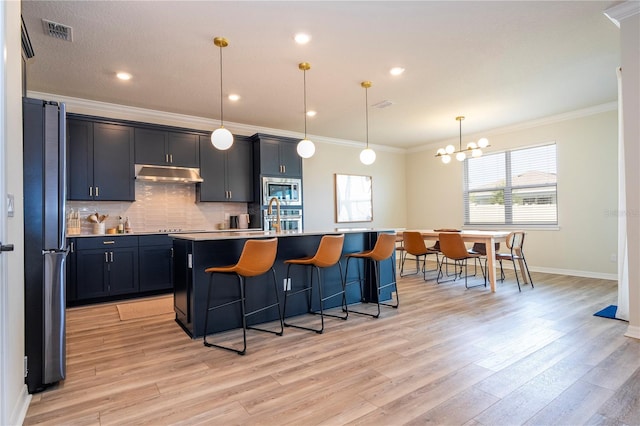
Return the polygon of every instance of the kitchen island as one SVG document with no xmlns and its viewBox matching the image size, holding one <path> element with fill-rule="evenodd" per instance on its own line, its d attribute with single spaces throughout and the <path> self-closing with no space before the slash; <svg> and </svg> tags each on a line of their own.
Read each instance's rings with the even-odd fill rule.
<svg viewBox="0 0 640 426">
<path fill-rule="evenodd" d="M 191 338 L 203 337 L 207 292 L 210 276 L 204 272 L 207 267 L 235 264 L 247 239 L 278 238 L 278 251 L 274 266 L 281 304 L 284 300 L 284 289 L 287 270 L 284 260 L 314 255 L 323 235 L 345 234 L 343 254 L 372 249 L 380 232 L 395 232 L 391 230 L 363 229 L 337 229 L 333 231 L 313 232 L 286 231 L 282 232 L 268 231 L 169 234 L 173 238 L 174 258 L 174 307 L 177 322 Z M 218 332 L 241 327 L 238 304 L 226 307 L 216 314 L 216 320 L 209 325 L 209 332 Z M 272 286 L 270 274 L 250 279 L 247 286 L 247 309 L 251 310 L 250 302 L 266 297 Z M 367 301 L 374 301 L 377 296 L 370 271 L 363 269 L 360 262 L 351 261 L 347 282 L 358 279 L 358 268 L 364 277 L 364 296 Z M 237 280 L 235 276 L 216 275 L 215 283 L 216 287 L 215 298 L 221 302 L 237 296 Z M 325 294 L 335 293 L 341 288 L 339 268 L 335 267 L 323 270 Z M 291 298 L 287 304 L 288 317 L 307 313 L 305 297 Z M 395 260 L 382 262 L 382 284 L 392 282 Z M 253 316 L 250 323 L 255 324 L 277 320 L 276 312 L 266 311 Z M 306 277 L 305 268 L 291 268 L 293 286 L 301 286 Z M 356 285 L 347 287 L 347 302 L 352 303 L 359 301 L 359 292 Z M 341 297 L 325 301 L 325 309 L 340 306 Z M 391 292 L 382 292 L 381 300 L 391 299 Z M 342 263 L 343 273 L 346 266 L 344 258 Z"/>
</svg>

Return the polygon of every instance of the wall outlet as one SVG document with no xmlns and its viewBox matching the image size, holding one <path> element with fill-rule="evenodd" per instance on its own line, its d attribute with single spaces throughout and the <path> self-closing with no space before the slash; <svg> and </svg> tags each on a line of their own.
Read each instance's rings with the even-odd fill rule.
<svg viewBox="0 0 640 426">
<path fill-rule="evenodd" d="M 617 262 L 617 254 L 613 253 L 610 256 L 610 262 L 614 262 L 613 263 Z"/>
<path fill-rule="evenodd" d="M 290 278 L 287 278 L 283 279 L 283 287 L 284 291 L 290 291 L 291 289 L 291 280 Z"/>
</svg>

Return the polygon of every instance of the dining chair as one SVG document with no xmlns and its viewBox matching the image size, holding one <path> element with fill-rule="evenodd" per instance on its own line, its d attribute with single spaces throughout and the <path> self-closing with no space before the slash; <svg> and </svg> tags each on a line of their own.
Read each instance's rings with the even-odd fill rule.
<svg viewBox="0 0 640 426">
<path fill-rule="evenodd" d="M 480 254 L 482 258 L 478 258 L 474 260 L 474 276 L 478 275 L 477 274 L 477 266 L 480 265 L 481 271 L 483 275 L 487 274 L 483 271 L 485 271 L 487 263 L 487 255 L 486 244 L 479 242 L 475 242 L 472 247 L 467 251 L 471 254 Z M 494 245 L 495 249 L 495 253 L 498 253 L 500 246 L 500 242 L 496 242 Z M 482 264 L 482 260 L 484 260 L 484 270 Z"/>
<path fill-rule="evenodd" d="M 453 281 L 460 275 L 461 279 L 462 271 L 462 267 L 464 267 L 465 288 L 472 288 L 468 286 L 468 277 L 467 264 L 468 259 L 475 259 L 480 258 L 481 254 L 475 254 L 469 253 L 460 233 L 440 233 L 439 235 L 440 249 L 443 255 L 440 262 L 437 280 L 438 283 Z M 447 259 L 454 261 L 454 265 L 456 269 L 453 280 L 440 281 L 440 278 L 444 276 L 443 267 Z M 483 273 L 485 287 L 486 287 L 487 281 L 486 273 Z M 460 272 L 458 273 L 457 268 L 460 267 Z M 481 284 L 472 287 L 480 286 Z"/>
<path fill-rule="evenodd" d="M 277 238 L 269 239 L 250 239 L 246 241 L 237 263 L 232 265 L 206 268 L 205 272 L 210 275 L 207 297 L 207 305 L 205 313 L 203 344 L 208 347 L 214 347 L 235 352 L 240 355 L 245 355 L 247 346 L 246 333 L 248 329 L 266 332 L 281 336 L 284 330 L 283 317 L 280 307 L 275 271 L 273 267 L 277 252 Z M 208 322 L 212 311 L 229 306 L 240 303 L 240 312 L 243 334 L 243 349 L 211 343 L 207 338 Z M 250 312 L 246 312 L 246 303 L 247 295 L 246 283 L 248 278 L 261 276 L 271 271 L 273 279 L 274 301 L 259 300 L 263 305 Z M 212 290 L 215 286 L 214 277 L 217 274 L 237 276 L 239 296 L 233 300 L 213 306 L 211 306 L 211 299 Z M 280 330 L 276 331 L 247 325 L 247 317 L 262 312 L 268 309 L 277 309 L 280 325 Z"/>
<path fill-rule="evenodd" d="M 423 278 L 426 282 L 426 259 L 429 254 L 434 254 L 436 257 L 436 264 L 439 264 L 438 250 L 433 249 L 426 247 L 424 240 L 420 232 L 414 231 L 404 231 L 403 235 L 404 255 L 401 261 L 400 276 L 405 276 L 404 271 L 404 265 L 408 255 L 412 255 L 416 262 L 416 270 L 415 274 L 418 274 L 421 270 L 423 274 Z M 422 268 L 420 268 L 420 260 L 422 257 Z"/>
<path fill-rule="evenodd" d="M 526 270 L 532 289 L 534 288 L 533 281 L 530 274 L 523 250 L 523 247 L 525 235 L 525 231 L 514 231 L 509 234 L 506 239 L 506 243 L 509 253 L 497 253 L 495 259 L 499 261 L 501 274 L 501 281 L 504 282 L 505 276 L 502 263 L 503 260 L 511 261 L 514 266 L 514 271 L 519 291 L 521 291 L 520 282 L 518 276 L 518 270 L 516 266 L 516 260 L 520 265 L 522 275 L 524 273 L 523 269 Z M 524 274 L 522 280 L 526 281 Z"/>
</svg>

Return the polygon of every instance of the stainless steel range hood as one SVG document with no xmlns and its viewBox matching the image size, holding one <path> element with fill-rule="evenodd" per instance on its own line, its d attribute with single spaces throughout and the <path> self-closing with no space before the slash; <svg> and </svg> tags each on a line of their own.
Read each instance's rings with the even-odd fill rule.
<svg viewBox="0 0 640 426">
<path fill-rule="evenodd" d="M 166 166 L 145 165 L 135 165 L 136 176 L 136 180 L 155 182 L 182 183 L 198 183 L 203 181 L 198 168 L 193 168 Z"/>
</svg>

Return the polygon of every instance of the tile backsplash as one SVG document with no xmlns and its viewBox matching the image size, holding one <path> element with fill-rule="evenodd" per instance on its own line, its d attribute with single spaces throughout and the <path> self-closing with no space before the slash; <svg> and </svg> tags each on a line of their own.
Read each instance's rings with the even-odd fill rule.
<svg viewBox="0 0 640 426">
<path fill-rule="evenodd" d="M 104 201 L 67 201 L 67 215 L 72 211 L 80 213 L 81 234 L 93 234 L 93 224 L 86 219 L 92 213 L 106 214 L 110 216 L 105 221 L 107 229 L 117 227 L 120 216 L 129 218 L 133 232 L 155 232 L 166 229 L 199 230 L 211 230 L 218 229 L 220 224 L 229 225 L 229 215 L 235 215 L 247 213 L 247 203 L 222 203 L 218 202 L 196 203 L 195 184 L 179 184 L 144 182 L 135 181 L 136 202 Z"/>
</svg>

